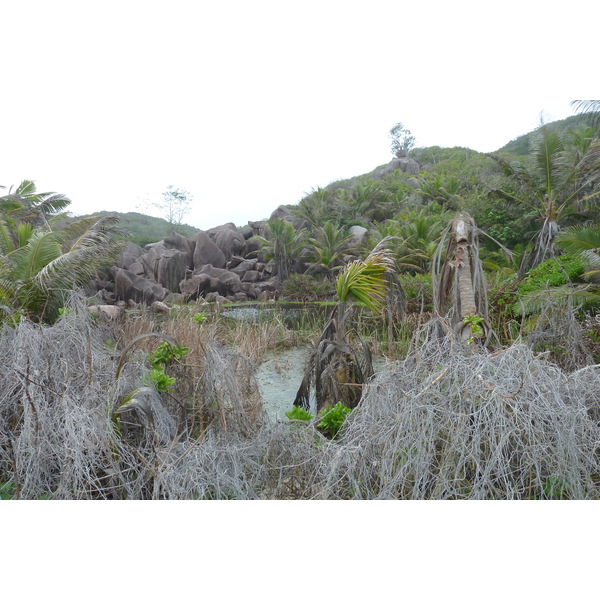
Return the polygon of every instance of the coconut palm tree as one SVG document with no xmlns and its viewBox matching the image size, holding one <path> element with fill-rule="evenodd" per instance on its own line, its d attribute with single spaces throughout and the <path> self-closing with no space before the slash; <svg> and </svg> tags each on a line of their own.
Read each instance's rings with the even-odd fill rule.
<svg viewBox="0 0 600 600">
<path fill-rule="evenodd" d="M 597 129 L 600 125 L 600 100 L 575 100 L 571 102 L 571 104 L 579 114 L 590 114 L 592 118 L 592 125 Z"/>
<path fill-rule="evenodd" d="M 308 259 L 311 265 L 308 270 L 309 273 L 322 271 L 328 277 L 343 266 L 342 258 L 343 258 L 347 249 L 352 236 L 347 234 L 339 224 L 330 221 L 321 226 L 316 229 L 313 237 L 308 238 L 312 245 L 312 253 Z"/>
<path fill-rule="evenodd" d="M 590 277 L 600 275 L 600 225 L 576 225 L 568 228 L 559 234 L 556 241 L 557 245 L 562 249 L 568 252 L 580 252 L 589 264 L 591 270 L 584 274 L 586 277 Z"/>
<path fill-rule="evenodd" d="M 532 252 L 526 254 L 521 267 L 521 276 L 527 270 L 536 266 L 548 258 L 557 255 L 560 251 L 555 242 L 560 230 L 560 224 L 568 215 L 597 208 L 597 201 L 600 190 L 594 190 L 589 179 L 581 177 L 593 147 L 589 147 L 585 155 L 574 165 L 570 159 L 572 155 L 567 148 L 565 138 L 549 125 L 542 124 L 539 128 L 531 164 L 516 163 L 511 164 L 497 155 L 486 155 L 501 165 L 507 175 L 513 178 L 520 188 L 516 193 L 500 189 L 491 189 L 490 194 L 530 207 L 537 214 L 541 227 L 534 237 Z"/>
<path fill-rule="evenodd" d="M 53 192 L 37 192 L 35 182 L 28 180 L 23 180 L 16 189 L 10 188 L 5 196 L 0 197 L 0 214 L 7 223 L 13 225 L 17 223 L 29 223 L 36 227 L 46 223 L 49 216 L 54 215 L 68 207 L 71 201 L 65 195 Z M 3 185 L 0 189 L 6 189 Z"/>
<path fill-rule="evenodd" d="M 0 199 L 2 210 L 0 214 L 0 297 L 5 310 L 10 310 L 34 320 L 51 322 L 57 317 L 59 308 L 64 305 L 67 293 L 90 282 L 100 271 L 116 261 L 122 247 L 116 240 L 116 236 L 122 236 L 126 233 L 117 227 L 118 218 L 113 216 L 91 217 L 68 221 L 48 217 L 51 213 L 68 206 L 70 200 L 59 194 L 37 194 L 31 182 L 24 182 L 12 193 Z"/>
<path fill-rule="evenodd" d="M 295 220 L 301 227 L 306 227 L 310 229 L 315 229 L 323 225 L 336 214 L 335 199 L 332 193 L 327 189 L 318 187 L 316 190 L 314 189 L 297 204 L 292 210 Z"/>
<path fill-rule="evenodd" d="M 388 289 L 387 275 L 393 273 L 394 265 L 393 261 L 383 242 L 364 261 L 358 260 L 351 263 L 338 275 L 336 284 L 337 302 L 314 349 L 309 357 L 302 382 L 295 398 L 294 405 L 309 409 L 311 393 L 314 389 L 317 413 L 325 407 L 339 402 L 350 408 L 354 408 L 360 400 L 363 385 L 373 374 L 372 357 L 366 345 L 359 339 L 360 350 L 351 344 L 349 337 L 350 330 L 349 323 L 353 305 L 361 306 L 375 312 L 381 312 L 384 306 Z"/>
<path fill-rule="evenodd" d="M 394 219 L 390 219 L 382 223 L 376 224 L 370 233 L 370 239 L 375 243 L 386 237 L 390 238 L 389 247 L 396 262 L 398 270 L 421 272 L 425 272 L 429 269 L 443 229 L 443 214 L 433 214 L 430 208 L 423 207 L 418 211 L 413 210 L 400 214 Z"/>
<path fill-rule="evenodd" d="M 467 214 L 460 214 L 452 220 L 444 231 L 432 265 L 434 299 L 434 309 L 441 316 L 449 316 L 451 325 L 463 341 L 473 340 L 475 330 L 486 335 L 485 344 L 489 341 L 491 330 L 488 324 L 488 307 L 485 277 L 479 255 L 478 230 L 473 219 Z"/>
<path fill-rule="evenodd" d="M 280 218 L 271 219 L 267 222 L 265 236 L 255 236 L 253 239 L 257 240 L 261 245 L 266 258 L 275 262 L 279 279 L 282 282 L 288 279 L 292 269 L 294 261 L 299 258 L 302 252 L 305 248 L 306 238 L 306 229 L 301 229 L 298 233 L 292 224 Z"/>
</svg>

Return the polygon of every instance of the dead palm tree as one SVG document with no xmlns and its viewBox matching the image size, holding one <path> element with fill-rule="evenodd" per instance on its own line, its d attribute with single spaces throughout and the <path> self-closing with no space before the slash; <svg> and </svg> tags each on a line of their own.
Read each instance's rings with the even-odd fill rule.
<svg viewBox="0 0 600 600">
<path fill-rule="evenodd" d="M 473 219 L 468 214 L 461 214 L 452 220 L 444 231 L 433 261 L 434 310 L 442 317 L 448 316 L 452 327 L 463 341 L 473 340 L 480 332 L 484 337 L 487 344 L 492 333 L 488 322 L 488 306 L 485 279 L 481 261 L 479 257 L 478 230 Z"/>
<path fill-rule="evenodd" d="M 321 335 L 309 357 L 302 382 L 295 398 L 294 405 L 309 409 L 311 393 L 314 389 L 317 414 L 325 407 L 339 402 L 350 408 L 354 408 L 359 402 L 362 392 L 362 386 L 373 374 L 372 357 L 366 345 L 359 339 L 360 351 L 350 341 L 350 329 L 349 324 L 353 305 L 361 306 L 376 312 L 381 312 L 384 307 L 389 286 L 386 276 L 394 272 L 393 260 L 385 247 L 386 239 L 364 261 L 358 260 L 351 263 L 338 275 L 336 289 L 338 300 L 337 304 L 330 315 Z"/>
</svg>

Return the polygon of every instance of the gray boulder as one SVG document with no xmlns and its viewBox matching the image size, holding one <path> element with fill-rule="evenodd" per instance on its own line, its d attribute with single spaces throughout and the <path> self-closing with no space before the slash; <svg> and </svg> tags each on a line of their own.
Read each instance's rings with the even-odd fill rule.
<svg viewBox="0 0 600 600">
<path fill-rule="evenodd" d="M 244 273 L 244 274 L 241 281 L 244 282 L 256 283 L 256 282 L 261 280 L 262 278 L 261 274 L 259 271 L 255 270 L 249 270 Z"/>
<path fill-rule="evenodd" d="M 172 292 L 179 292 L 179 282 L 185 278 L 188 265 L 188 254 L 174 248 L 168 249 L 163 243 L 157 243 L 152 246 L 141 258 L 146 278 L 155 281 Z"/>
<path fill-rule="evenodd" d="M 89 313 L 98 316 L 102 315 L 110 319 L 118 319 L 125 314 L 124 308 L 120 306 L 110 305 L 96 305 L 88 307 Z"/>
<path fill-rule="evenodd" d="M 246 259 L 241 262 L 236 266 L 230 269 L 232 273 L 233 272 L 237 274 L 242 278 L 246 272 L 250 271 L 255 270 L 258 263 L 258 261 L 255 257 L 254 259 Z"/>
<path fill-rule="evenodd" d="M 168 249 L 175 249 L 186 254 L 188 261 L 188 267 L 193 270 L 193 258 L 195 246 L 195 242 L 186 238 L 177 232 L 173 232 L 163 240 L 164 246 Z"/>
<path fill-rule="evenodd" d="M 206 231 L 212 240 L 224 254 L 226 260 L 230 260 L 233 255 L 244 255 L 246 247 L 246 241 L 243 234 L 238 231 L 234 224 L 226 224 Z"/>
<path fill-rule="evenodd" d="M 221 250 L 210 237 L 206 232 L 201 231 L 197 233 L 194 239 L 195 245 L 193 256 L 193 267 L 195 271 L 205 265 L 211 265 L 218 268 L 222 268 L 225 267 L 227 261 L 225 256 Z"/>
<path fill-rule="evenodd" d="M 156 301 L 163 301 L 169 291 L 157 283 L 136 275 L 125 269 L 114 267 L 115 293 L 117 300 L 127 301 L 132 300 L 137 303 L 143 303 L 149 305 Z"/>
<path fill-rule="evenodd" d="M 218 286 L 218 280 L 205 273 L 198 273 L 200 274 L 195 274 L 190 278 L 180 282 L 180 288 L 182 293 L 186 296 L 187 300 L 195 300 L 201 297 L 205 297 L 207 293 L 215 291 L 215 293 Z"/>
<path fill-rule="evenodd" d="M 233 295 L 241 291 L 241 281 L 239 275 L 228 270 L 215 267 L 211 265 L 205 265 L 194 274 L 206 274 L 217 280 L 217 287 L 216 291 L 223 296 Z"/>
<path fill-rule="evenodd" d="M 291 212 L 289 208 L 283 205 L 281 205 L 271 214 L 270 219 L 274 219 L 281 218 L 287 220 L 291 219 Z"/>
<path fill-rule="evenodd" d="M 266 220 L 260 220 L 262 221 L 248 222 L 248 226 L 252 229 L 252 236 L 259 236 L 264 237 L 266 230 Z"/>
<path fill-rule="evenodd" d="M 254 235 L 255 235 L 253 227 L 249 224 L 247 224 L 239 229 L 239 231 L 243 236 L 245 240 L 247 240 L 253 236 Z"/>
<path fill-rule="evenodd" d="M 400 170 L 411 175 L 417 175 L 421 170 L 421 165 L 416 160 L 409 157 L 401 157 L 394 159 L 385 167 L 379 172 L 379 176 L 382 177 L 397 170 Z"/>
<path fill-rule="evenodd" d="M 126 242 L 125 246 L 120 256 L 116 266 L 120 268 L 129 268 L 131 264 L 138 261 L 139 257 L 144 253 L 144 250 L 139 246 L 130 242 Z"/>
<path fill-rule="evenodd" d="M 365 242 L 368 232 L 366 228 L 358 225 L 354 225 L 349 228 L 349 233 L 352 237 L 350 244 L 351 247 L 359 246 Z"/>
</svg>

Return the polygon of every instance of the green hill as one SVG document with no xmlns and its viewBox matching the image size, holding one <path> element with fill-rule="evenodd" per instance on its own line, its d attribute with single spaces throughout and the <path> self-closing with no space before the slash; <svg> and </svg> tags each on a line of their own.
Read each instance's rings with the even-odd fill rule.
<svg viewBox="0 0 600 600">
<path fill-rule="evenodd" d="M 519 156 L 526 156 L 530 154 L 532 142 L 535 135 L 535 130 L 517 137 L 496 151 L 496 153 L 510 153 Z M 576 130 L 582 127 L 591 126 L 592 118 L 591 114 L 583 114 L 569 117 L 565 119 L 553 122 L 550 125 L 555 128 L 561 134 L 568 130 Z"/>
<path fill-rule="evenodd" d="M 200 229 L 186 224 L 176 225 L 171 224 L 164 219 L 150 216 L 135 212 L 121 213 L 113 211 L 99 211 L 91 214 L 100 216 L 115 215 L 121 217 L 120 227 L 132 233 L 131 236 L 126 239 L 142 247 L 149 243 L 153 243 L 162 240 L 171 233 L 175 231 L 188 238 L 193 237 Z"/>
</svg>

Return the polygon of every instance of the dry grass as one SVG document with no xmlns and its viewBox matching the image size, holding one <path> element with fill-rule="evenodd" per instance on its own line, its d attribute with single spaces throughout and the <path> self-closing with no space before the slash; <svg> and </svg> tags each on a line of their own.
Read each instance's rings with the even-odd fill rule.
<svg viewBox="0 0 600 600">
<path fill-rule="evenodd" d="M 131 352 L 117 380 L 115 374 L 121 351 L 105 341 L 112 335 L 106 324 L 91 320 L 84 307 L 74 302 L 72 313 L 52 327 L 41 327 L 24 321 L 15 328 L 5 326 L 0 333 L 0 390 L 0 482 L 13 482 L 16 497 L 165 499 L 342 498 L 468 498 L 599 498 L 598 418 L 600 402 L 600 367 L 591 366 L 567 373 L 520 343 L 495 353 L 474 351 L 447 338 L 430 335 L 434 323 L 426 324 L 407 359 L 391 364 L 368 384 L 358 407 L 350 416 L 338 442 L 327 441 L 311 423 L 273 423 L 266 421 L 253 376 L 253 362 L 213 340 L 195 323 L 169 325 L 169 333 L 191 347 L 183 366 L 191 399 L 176 392 L 172 398 L 146 391 L 131 410 L 115 413 L 138 387 L 148 367 L 143 351 Z M 149 320 L 129 323 L 122 334 L 130 339 L 155 327 Z"/>
</svg>

